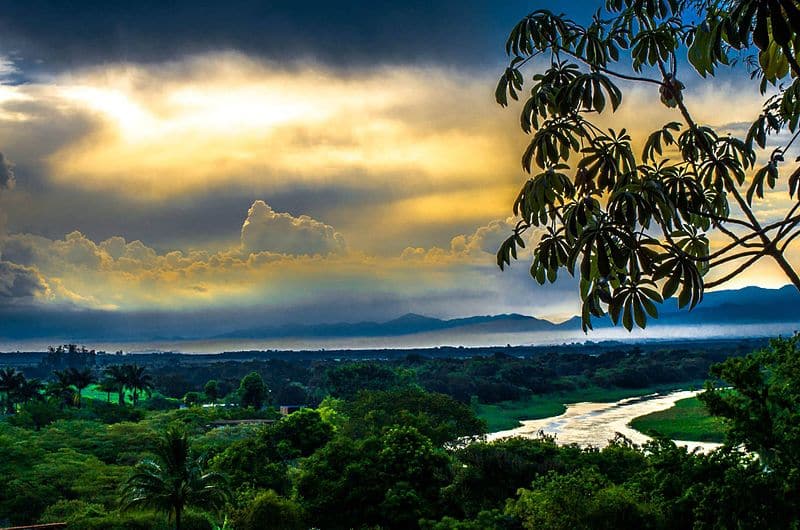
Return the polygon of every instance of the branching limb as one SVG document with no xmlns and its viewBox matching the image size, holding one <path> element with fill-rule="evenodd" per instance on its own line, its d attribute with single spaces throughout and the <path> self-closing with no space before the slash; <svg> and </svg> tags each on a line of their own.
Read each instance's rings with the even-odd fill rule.
<svg viewBox="0 0 800 530">
<path fill-rule="evenodd" d="M 754 256 L 738 267 L 735 270 L 719 279 L 710 282 L 706 282 L 704 286 L 707 289 L 713 288 L 723 284 L 737 276 L 743 272 L 762 257 L 765 255 L 759 254 Z"/>
</svg>

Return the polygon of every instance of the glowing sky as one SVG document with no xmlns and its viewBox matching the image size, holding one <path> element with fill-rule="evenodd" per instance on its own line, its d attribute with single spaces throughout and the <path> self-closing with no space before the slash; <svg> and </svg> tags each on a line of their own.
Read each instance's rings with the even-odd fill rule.
<svg viewBox="0 0 800 530">
<path fill-rule="evenodd" d="M 0 306 L 5 314 L 43 310 L 174 314 L 181 333 L 191 333 L 193 314 L 217 314 L 221 330 L 231 322 L 330 321 L 390 318 L 409 311 L 441 316 L 518 312 L 557 319 L 576 313 L 577 296 L 572 279 L 541 289 L 528 279 L 525 260 L 506 274 L 496 271 L 493 254 L 512 224 L 510 205 L 523 178 L 518 159 L 527 140 L 517 127 L 517 109 L 503 110 L 493 103 L 494 82 L 504 63 L 502 45 L 509 26 L 536 5 L 525 2 L 438 2 L 412 2 L 390 8 L 370 3 L 227 2 L 214 8 L 186 2 L 86 2 L 57 4 L 34 2 L 0 2 L 0 188 Z M 684 78 L 698 120 L 736 132 L 757 115 L 760 101 L 754 84 L 732 75 L 712 88 Z M 638 88 L 629 92 L 618 114 L 602 118 L 606 125 L 647 132 L 677 116 L 657 102 L 658 94 Z M 767 262 L 731 286 L 754 284 L 775 287 L 787 282 Z M 780 188 L 762 205 L 762 215 L 777 214 L 788 199 Z M 570 7 L 580 17 L 589 13 L 584 2 Z"/>
</svg>

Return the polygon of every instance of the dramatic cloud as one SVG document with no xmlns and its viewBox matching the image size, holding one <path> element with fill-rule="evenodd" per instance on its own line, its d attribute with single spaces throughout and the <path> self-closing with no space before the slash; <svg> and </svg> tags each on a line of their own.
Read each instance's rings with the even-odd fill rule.
<svg viewBox="0 0 800 530">
<path fill-rule="evenodd" d="M 0 15 L 0 43 L 5 50 L 16 50 L 32 67 L 65 69 L 80 65 L 129 60 L 156 62 L 187 54 L 222 49 L 234 49 L 275 60 L 302 56 L 350 67 L 369 66 L 379 63 L 435 62 L 472 67 L 491 58 L 502 59 L 502 45 L 508 30 L 531 6 L 515 1 L 500 4 L 479 0 L 442 0 L 435 2 L 412 0 L 390 4 L 352 0 L 335 2 L 312 0 L 301 2 L 265 2 L 261 0 L 239 0 L 225 3 L 172 0 L 166 3 L 86 0 L 68 3 L 28 0 L 4 2 Z"/>
<path fill-rule="evenodd" d="M 12 189 L 14 186 L 16 181 L 13 164 L 7 159 L 3 153 L 0 153 L 0 190 L 7 189 Z"/>
<path fill-rule="evenodd" d="M 262 55 L 218 51 L 151 62 L 109 61 L 30 76 L 25 84 L 0 85 L 0 146 L 15 162 L 0 157 L 0 188 L 7 189 L 19 177 L 14 193 L 0 193 L 0 235 L 5 214 L 10 235 L 1 241 L 4 296 L 33 301 L 56 312 L 61 307 L 111 311 L 118 315 L 212 312 L 219 322 L 257 321 L 266 318 L 339 320 L 342 302 L 352 307 L 345 319 L 392 317 L 409 310 L 440 316 L 518 312 L 553 318 L 575 314 L 579 303 L 575 280 L 562 273 L 554 286 L 541 287 L 529 278 L 530 244 L 506 273 L 496 268 L 493 253 L 515 226 L 509 208 L 525 178 L 518 163 L 529 137 L 518 131 L 518 107 L 502 110 L 491 100 L 495 73 L 428 64 L 377 65 L 346 70 L 321 61 L 273 62 Z M 698 121 L 742 135 L 743 125 L 760 113 L 758 89 L 722 84 L 712 91 L 688 82 L 686 96 Z M 629 89 L 618 112 L 597 117 L 602 127 L 627 128 L 637 140 L 680 115 L 660 104 L 657 89 Z M 740 284 L 781 285 L 786 279 L 767 260 L 740 278 Z M 784 180 L 757 208 L 764 218 L 776 219 L 789 203 Z M 534 244 L 540 233 L 527 234 Z"/>
<path fill-rule="evenodd" d="M 44 296 L 48 294 L 49 288 L 46 282 L 42 277 L 35 269 L 18 265 L 7 261 L 0 261 L 0 306 L 13 301 L 24 300 L 39 296 Z"/>
<path fill-rule="evenodd" d="M 249 253 L 264 252 L 299 255 L 310 254 L 326 254 L 344 251 L 346 247 L 344 238 L 332 227 L 305 215 L 294 217 L 287 213 L 277 213 L 261 199 L 253 203 L 249 210 L 241 231 L 242 249 Z"/>
<path fill-rule="evenodd" d="M 242 244 L 216 251 L 206 249 L 158 251 L 137 240 L 130 242 L 119 236 L 96 242 L 75 231 L 58 240 L 30 234 L 12 234 L 0 245 L 4 258 L 17 264 L 15 270 L 38 271 L 49 288 L 46 296 L 40 296 L 42 304 L 131 312 L 146 311 L 238 311 L 252 307 L 251 319 L 264 312 L 283 310 L 287 316 L 300 314 L 300 308 L 316 307 L 315 314 L 332 309 L 343 300 L 359 300 L 364 310 L 354 308 L 348 318 L 390 317 L 402 312 L 417 311 L 446 316 L 463 316 L 474 313 L 497 313 L 511 310 L 555 317 L 575 313 L 575 297 L 565 293 L 570 283 L 542 294 L 548 305 L 532 309 L 529 297 L 519 295 L 539 289 L 525 279 L 526 267 L 513 267 L 513 272 L 503 274 L 495 268 L 492 252 L 512 226 L 511 221 L 494 221 L 470 234 L 453 237 L 449 248 L 409 248 L 401 255 L 382 257 L 346 250 L 342 237 L 331 227 L 309 217 L 277 213 L 263 201 L 254 202 L 242 227 Z"/>
</svg>

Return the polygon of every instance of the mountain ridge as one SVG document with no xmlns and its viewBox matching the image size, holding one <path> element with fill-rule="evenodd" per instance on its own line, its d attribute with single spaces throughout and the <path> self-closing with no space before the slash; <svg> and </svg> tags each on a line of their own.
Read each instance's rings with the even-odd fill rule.
<svg viewBox="0 0 800 530">
<path fill-rule="evenodd" d="M 480 315 L 443 319 L 410 312 L 383 322 L 367 321 L 352 323 L 345 322 L 318 324 L 287 324 L 276 326 L 261 326 L 238 330 L 216 335 L 212 338 L 326 338 L 396 336 L 411 335 L 448 330 L 457 330 L 467 333 L 507 333 L 580 329 L 580 317 L 574 316 L 558 324 L 543 318 L 515 313 L 492 315 Z M 659 319 L 652 322 L 661 325 L 747 324 L 767 322 L 800 322 L 800 293 L 790 285 L 775 289 L 770 289 L 752 286 L 736 290 L 728 290 L 706 293 L 703 303 L 691 311 L 678 308 L 676 300 L 670 299 L 659 307 Z M 594 326 L 603 328 L 614 326 L 608 318 L 593 320 Z"/>
</svg>

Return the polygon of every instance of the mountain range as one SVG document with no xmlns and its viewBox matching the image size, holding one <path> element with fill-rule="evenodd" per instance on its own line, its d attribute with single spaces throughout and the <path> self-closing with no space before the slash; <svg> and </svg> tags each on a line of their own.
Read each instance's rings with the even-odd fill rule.
<svg viewBox="0 0 800 530">
<path fill-rule="evenodd" d="M 219 335 L 213 338 L 259 339 L 266 338 L 326 338 L 387 337 L 451 331 L 474 334 L 555 331 L 574 331 L 580 329 L 580 318 L 576 316 L 559 323 L 521 314 L 506 314 L 447 319 L 441 319 L 409 313 L 398 318 L 383 322 L 373 322 L 313 324 L 292 324 L 277 326 L 268 325 L 237 330 Z M 659 318 L 650 324 L 662 326 L 683 326 L 751 324 L 766 323 L 800 323 L 800 293 L 792 285 L 776 289 L 755 287 L 706 293 L 703 302 L 692 311 L 678 308 L 676 299 L 670 299 L 659 307 Z M 596 329 L 613 326 L 609 318 L 593 320 Z"/>
</svg>

